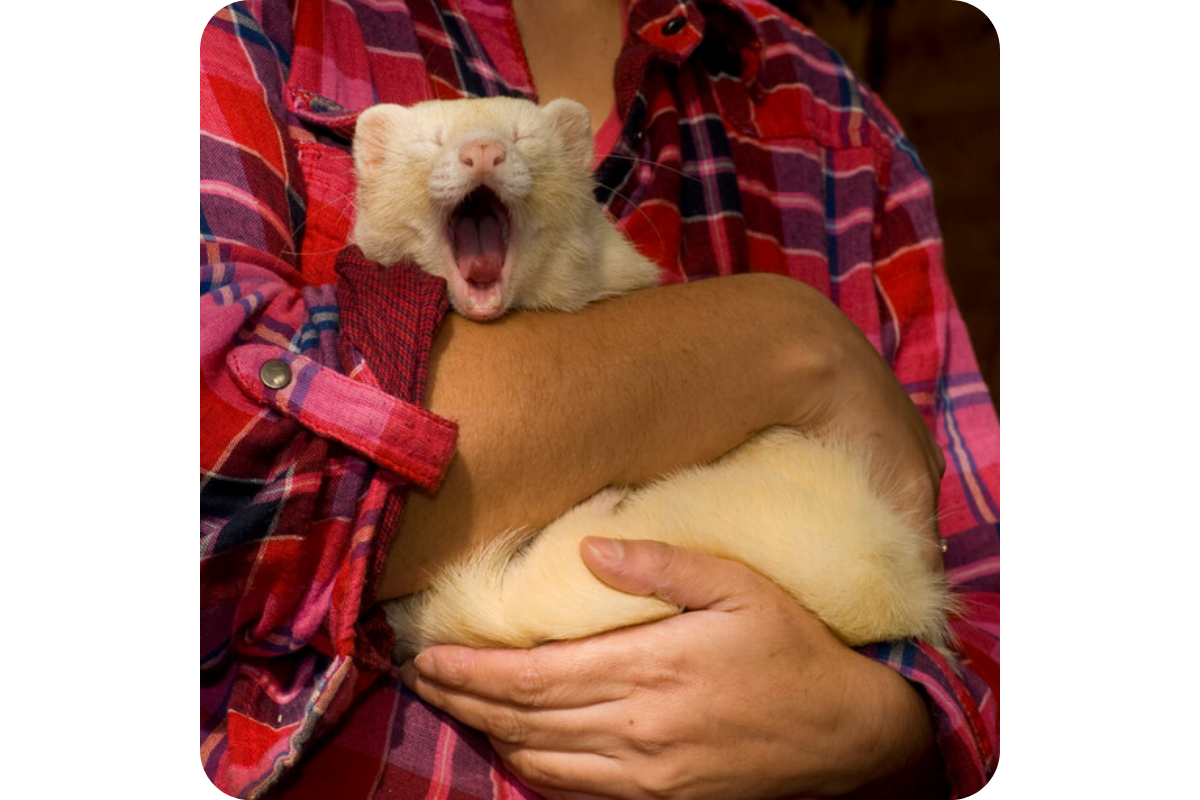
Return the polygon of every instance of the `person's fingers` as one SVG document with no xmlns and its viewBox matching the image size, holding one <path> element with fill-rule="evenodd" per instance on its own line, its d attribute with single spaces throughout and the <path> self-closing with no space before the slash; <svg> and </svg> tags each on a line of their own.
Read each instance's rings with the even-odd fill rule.
<svg viewBox="0 0 1200 800">
<path fill-rule="evenodd" d="M 555 800 L 586 800 L 612 797 L 628 784 L 628 778 L 625 769 L 619 760 L 608 756 L 591 753 L 533 749 L 514 745 L 492 738 L 492 745 L 507 767 L 519 777 L 524 784 L 545 797 Z"/>
<path fill-rule="evenodd" d="M 654 541 L 644 540 L 626 540 L 586 537 L 580 547 L 581 554 L 590 570 L 600 579 L 614 588 L 634 594 L 653 595 L 687 609 L 731 610 L 738 606 L 738 599 L 760 588 L 765 579 L 742 564 Z"/>
<path fill-rule="evenodd" d="M 617 631 L 581 640 L 551 643 L 528 650 L 510 649 L 478 649 L 449 645 L 426 648 L 412 661 L 410 673 L 442 689 L 527 708 L 576 708 L 620 699 L 629 695 L 635 685 L 641 652 L 623 650 L 612 638 L 623 632 Z"/>
</svg>

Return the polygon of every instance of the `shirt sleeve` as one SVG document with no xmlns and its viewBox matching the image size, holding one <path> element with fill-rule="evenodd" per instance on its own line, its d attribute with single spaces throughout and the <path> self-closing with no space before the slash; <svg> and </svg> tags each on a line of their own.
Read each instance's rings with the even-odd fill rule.
<svg viewBox="0 0 1200 800">
<path fill-rule="evenodd" d="M 938 743 L 955 797 L 965 797 L 979 790 L 994 773 L 998 759 L 999 693 L 999 422 L 981 376 L 944 271 L 942 241 L 935 216 L 930 182 L 912 148 L 896 125 L 875 238 L 875 278 L 884 317 L 882 336 L 884 354 L 934 433 L 948 463 L 939 498 L 939 527 L 948 547 L 945 558 L 946 574 L 958 597 L 961 613 L 952 622 L 957 658 L 950 659 L 924 643 L 894 643 L 863 648 L 866 653 L 896 669 L 924 692 L 935 720 Z"/>
<path fill-rule="evenodd" d="M 209 777 L 226 793 L 252 797 L 297 759 L 303 744 L 339 715 L 365 681 L 360 619 L 407 487 L 435 489 L 453 452 L 457 427 L 419 408 L 420 380 L 434 333 L 446 308 L 440 288 L 416 270 L 390 270 L 375 297 L 392 304 L 397 319 L 407 320 L 410 351 L 394 385 L 408 388 L 399 394 L 386 389 L 342 329 L 347 281 L 378 275 L 352 256 L 337 284 L 313 282 L 302 254 L 309 194 L 296 141 L 305 134 L 292 108 L 287 81 L 292 45 L 289 4 L 270 1 L 222 8 L 207 25 L 201 41 L 200 373 L 201 483 L 201 754 Z"/>
</svg>

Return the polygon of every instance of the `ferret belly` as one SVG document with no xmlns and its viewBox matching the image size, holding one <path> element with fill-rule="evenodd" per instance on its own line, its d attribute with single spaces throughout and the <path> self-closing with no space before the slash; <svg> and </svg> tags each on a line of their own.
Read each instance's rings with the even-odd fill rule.
<svg viewBox="0 0 1200 800">
<path fill-rule="evenodd" d="M 843 641 L 851 645 L 913 637 L 944 645 L 951 599 L 943 576 L 930 572 L 920 554 L 930 546 L 916 524 L 900 515 L 874 488 L 864 461 L 842 443 L 814 441 L 790 429 L 775 427 L 709 465 L 682 471 L 626 495 L 612 490 L 578 506 L 522 545 L 517 539 L 500 540 L 445 570 L 424 593 L 392 603 L 388 614 L 398 635 L 397 656 L 402 659 L 431 644 L 454 643 L 476 646 L 530 647 L 548 641 L 578 638 L 671 616 L 681 610 L 655 597 L 634 596 L 614 589 L 595 578 L 582 561 L 578 547 L 585 536 L 656 540 L 740 562 L 776 582 L 823 621 Z"/>
</svg>

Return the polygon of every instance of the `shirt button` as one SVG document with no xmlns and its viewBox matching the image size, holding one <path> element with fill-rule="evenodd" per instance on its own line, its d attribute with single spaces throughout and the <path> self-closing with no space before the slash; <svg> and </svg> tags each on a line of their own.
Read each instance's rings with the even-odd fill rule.
<svg viewBox="0 0 1200 800">
<path fill-rule="evenodd" d="M 665 36 L 672 36 L 676 35 L 682 31 L 686 25 L 687 21 L 686 16 L 681 15 L 672 18 L 665 23 L 661 29 L 661 33 Z"/>
<path fill-rule="evenodd" d="M 271 389 L 277 390 L 288 386 L 292 379 L 292 373 L 288 364 L 280 360 L 269 360 L 263 364 L 260 370 L 260 379 L 264 385 Z"/>
</svg>

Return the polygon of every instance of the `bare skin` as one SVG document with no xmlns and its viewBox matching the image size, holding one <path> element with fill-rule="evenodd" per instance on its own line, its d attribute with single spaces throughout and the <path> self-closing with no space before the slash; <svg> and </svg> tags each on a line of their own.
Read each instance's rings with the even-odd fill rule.
<svg viewBox="0 0 1200 800">
<path fill-rule="evenodd" d="M 426 391 L 426 407 L 461 424 L 457 451 L 437 496 L 411 495 L 378 595 L 382 600 L 425 588 L 429 573 L 454 556 L 515 526 L 541 527 L 605 486 L 643 483 L 675 468 L 712 460 L 764 428 L 780 422 L 813 428 L 821 423 L 823 410 L 813 404 L 813 386 L 830 381 L 838 340 L 824 335 L 820 315 L 807 312 L 828 303 L 813 290 L 777 275 L 743 275 L 720 281 L 680 285 L 629 294 L 573 314 L 516 313 L 484 326 L 451 316 L 435 344 Z"/>
<path fill-rule="evenodd" d="M 577 100 L 589 109 L 594 133 L 603 124 L 615 102 L 615 90 L 610 76 L 622 46 L 622 11 L 620 2 L 597 2 L 591 0 L 513 0 L 513 8 L 539 103 L 544 104 L 561 97 Z"/>
</svg>

